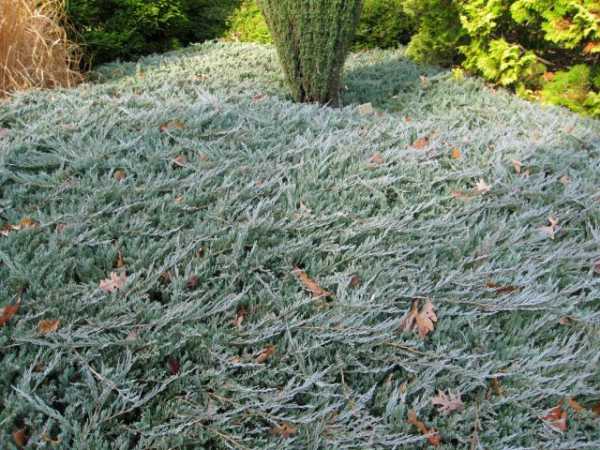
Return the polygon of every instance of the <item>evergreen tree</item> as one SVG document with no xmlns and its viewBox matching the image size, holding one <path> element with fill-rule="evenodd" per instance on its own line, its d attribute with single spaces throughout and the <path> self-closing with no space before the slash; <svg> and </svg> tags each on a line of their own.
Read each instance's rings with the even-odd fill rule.
<svg viewBox="0 0 600 450">
<path fill-rule="evenodd" d="M 362 0 L 259 0 L 259 4 L 268 24 L 293 96 L 298 102 L 317 102 L 335 105 L 339 104 L 340 96 L 342 71 L 360 16 Z"/>
</svg>

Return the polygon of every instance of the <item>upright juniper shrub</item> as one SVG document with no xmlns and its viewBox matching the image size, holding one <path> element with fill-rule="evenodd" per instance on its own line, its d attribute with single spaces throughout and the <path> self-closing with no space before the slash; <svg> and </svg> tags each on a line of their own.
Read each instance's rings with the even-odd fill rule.
<svg viewBox="0 0 600 450">
<path fill-rule="evenodd" d="M 259 5 L 264 14 L 275 44 L 294 99 L 300 102 L 317 102 L 335 105 L 340 103 L 341 77 L 344 64 L 361 14 L 362 0 L 260 0 Z"/>
</svg>

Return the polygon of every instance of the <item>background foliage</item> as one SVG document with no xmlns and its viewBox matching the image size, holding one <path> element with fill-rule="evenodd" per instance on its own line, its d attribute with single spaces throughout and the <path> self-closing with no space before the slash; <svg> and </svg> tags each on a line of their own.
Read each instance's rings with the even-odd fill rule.
<svg viewBox="0 0 600 450">
<path fill-rule="evenodd" d="M 407 53 L 418 61 L 436 63 L 462 62 L 464 68 L 502 86 L 514 88 L 521 95 L 528 98 L 539 98 L 545 102 L 566 106 L 576 111 L 600 117 L 600 70 L 599 66 L 600 42 L 600 2 L 593 0 L 465 0 L 461 1 L 431 0 L 422 1 L 405 0 L 403 10 L 417 20 L 417 33 L 413 36 Z"/>
<path fill-rule="evenodd" d="M 199 42 L 222 35 L 226 31 L 227 19 L 239 5 L 239 0 L 69 0 L 67 4 L 67 13 L 78 39 L 82 44 L 87 55 L 87 61 L 97 64 L 119 59 L 130 60 L 146 54 L 174 49 L 193 42 Z"/>
</svg>

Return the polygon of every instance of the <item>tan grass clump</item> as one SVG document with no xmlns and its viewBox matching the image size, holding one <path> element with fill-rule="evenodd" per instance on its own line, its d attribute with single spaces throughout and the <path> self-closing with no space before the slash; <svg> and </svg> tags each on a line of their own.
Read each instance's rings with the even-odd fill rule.
<svg viewBox="0 0 600 450">
<path fill-rule="evenodd" d="M 79 49 L 68 38 L 64 26 L 64 0 L 0 0 L 0 97 L 17 90 L 36 88 L 70 87 L 81 81 L 82 77 L 77 69 L 80 58 Z"/>
</svg>

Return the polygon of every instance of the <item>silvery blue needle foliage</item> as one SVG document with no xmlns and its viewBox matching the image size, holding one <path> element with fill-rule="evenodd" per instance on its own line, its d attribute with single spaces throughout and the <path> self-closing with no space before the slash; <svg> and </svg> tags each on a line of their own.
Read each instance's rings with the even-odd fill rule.
<svg viewBox="0 0 600 450">
<path fill-rule="evenodd" d="M 210 42 L 187 50 L 99 68 L 94 80 L 75 89 L 24 93 L 0 105 L 0 127 L 9 131 L 0 141 L 0 227 L 30 217 L 40 225 L 0 237 L 0 308 L 21 299 L 21 310 L 0 331 L 0 439 L 3 449 L 15 448 L 11 432 L 25 427 L 33 448 L 88 449 L 425 449 L 427 440 L 406 420 L 409 409 L 441 435 L 443 449 L 600 449 L 600 426 L 589 408 L 600 401 L 600 277 L 593 268 L 600 255 L 600 123 L 559 109 L 527 103 L 472 78 L 455 79 L 451 73 L 409 63 L 401 50 L 364 52 L 348 57 L 343 109 L 292 102 L 273 47 Z M 426 339 L 402 330 L 399 323 L 415 298 L 430 298 L 437 309 L 437 327 Z M 540 418 L 567 396 L 575 398 L 589 412 L 568 412 L 568 430 L 561 434 Z M 430 401 L 438 391 L 460 393 L 465 410 L 443 416 Z M 124 289 L 106 294 L 98 286 L 114 269 L 121 251 L 128 279 Z M 314 300 L 291 272 L 297 265 L 335 296 Z M 39 335 L 36 324 L 42 319 L 61 320 L 57 332 Z M 558 221 L 554 239 L 542 231 L 550 216 Z M 263 363 L 256 363 L 257 354 L 272 344 L 276 351 Z M 490 192 L 475 196 L 472 189 L 481 178 L 490 186 Z M 286 438 L 273 431 L 286 424 L 296 431 Z M 361 115 L 358 105 L 371 102 L 375 113 Z M 425 136 L 430 140 L 418 150 L 411 144 Z M 238 328 L 233 322 L 241 312 L 246 316 Z M 450 157 L 454 147 L 461 149 L 461 159 Z M 187 285 L 191 276 L 199 277 L 196 288 Z M 522 162 L 521 174 L 516 173 L 512 160 Z M 383 163 L 368 162 L 379 151 Z M 187 157 L 183 164 L 172 163 L 180 154 Z M 117 169 L 125 172 L 125 179 L 114 179 Z M 175 120 L 184 126 L 162 127 Z M 509 293 L 493 286 L 517 288 Z M 355 274 L 362 282 L 349 284 Z"/>
</svg>

